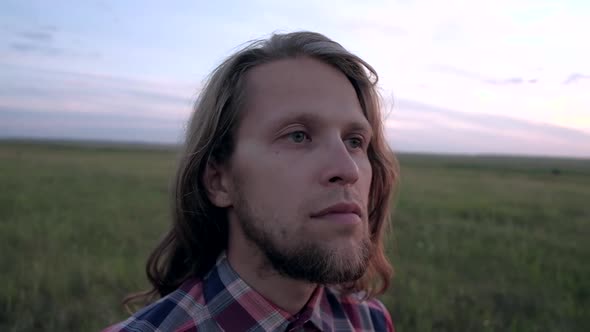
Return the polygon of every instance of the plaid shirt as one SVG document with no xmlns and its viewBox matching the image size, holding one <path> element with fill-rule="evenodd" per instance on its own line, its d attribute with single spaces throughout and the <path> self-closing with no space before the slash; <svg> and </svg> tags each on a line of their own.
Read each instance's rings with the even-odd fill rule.
<svg viewBox="0 0 590 332">
<path fill-rule="evenodd" d="M 361 301 L 352 296 L 340 296 L 328 287 L 317 287 L 305 307 L 297 315 L 292 315 L 271 303 L 247 285 L 230 266 L 225 255 L 221 255 L 216 265 L 203 280 L 192 278 L 186 281 L 175 291 L 139 311 L 125 321 L 107 328 L 104 332 L 176 331 L 289 331 L 393 331 L 392 320 L 387 310 L 381 302 L 376 299 Z"/>
</svg>

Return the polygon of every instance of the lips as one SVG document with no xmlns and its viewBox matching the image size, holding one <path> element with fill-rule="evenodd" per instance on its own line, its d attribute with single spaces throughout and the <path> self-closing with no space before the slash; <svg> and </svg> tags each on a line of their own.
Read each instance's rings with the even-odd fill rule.
<svg viewBox="0 0 590 332">
<path fill-rule="evenodd" d="M 327 219 L 335 222 L 342 223 L 355 223 L 361 221 L 361 207 L 357 204 L 353 202 L 342 202 L 330 206 L 318 212 L 311 215 L 312 218 L 318 218 Z"/>
</svg>

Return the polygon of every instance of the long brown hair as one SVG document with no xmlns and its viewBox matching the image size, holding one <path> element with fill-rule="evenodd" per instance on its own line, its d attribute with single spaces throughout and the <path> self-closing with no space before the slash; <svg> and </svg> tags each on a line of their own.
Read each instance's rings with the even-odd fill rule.
<svg viewBox="0 0 590 332">
<path fill-rule="evenodd" d="M 151 290 L 125 297 L 124 303 L 139 301 L 149 302 L 173 292 L 189 277 L 201 278 L 213 267 L 218 256 L 227 246 L 228 225 L 223 210 L 213 205 L 209 200 L 202 182 L 203 173 L 208 162 L 212 159 L 219 163 L 224 163 L 233 151 L 234 139 L 244 95 L 244 77 L 247 71 L 256 66 L 280 59 L 299 56 L 308 56 L 333 66 L 345 74 L 355 89 L 364 113 L 374 132 L 368 152 L 373 171 L 369 202 L 369 215 L 370 235 L 375 249 L 368 268 L 363 277 L 354 283 L 340 286 L 347 292 L 363 291 L 368 297 L 382 294 L 388 287 L 393 270 L 384 251 L 383 237 L 390 220 L 390 208 L 398 175 L 398 164 L 384 137 L 379 94 L 377 90 L 378 74 L 369 64 L 322 34 L 304 31 L 284 34 L 274 34 L 268 39 L 254 41 L 222 62 L 211 74 L 195 104 L 194 111 L 190 120 L 173 187 L 172 216 L 171 228 L 149 257 L 146 268 L 147 277 L 152 286 Z"/>
</svg>

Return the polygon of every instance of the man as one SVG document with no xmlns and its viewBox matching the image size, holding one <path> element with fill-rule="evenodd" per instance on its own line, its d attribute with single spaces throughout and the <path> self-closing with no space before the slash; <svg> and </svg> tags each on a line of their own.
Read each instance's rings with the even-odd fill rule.
<svg viewBox="0 0 590 332">
<path fill-rule="evenodd" d="M 376 86 L 377 74 L 371 66 L 321 34 L 306 32 L 273 35 L 267 40 L 257 41 L 228 58 L 211 75 L 197 102 L 187 132 L 186 141 L 176 178 L 172 228 L 148 259 L 147 272 L 154 289 L 126 300 L 147 300 L 160 298 L 125 321 L 110 327 L 109 331 L 393 331 L 389 311 L 374 297 L 387 290 L 392 269 L 384 253 L 383 233 L 388 223 L 392 192 L 397 179 L 397 163 L 384 138 Z"/>
</svg>

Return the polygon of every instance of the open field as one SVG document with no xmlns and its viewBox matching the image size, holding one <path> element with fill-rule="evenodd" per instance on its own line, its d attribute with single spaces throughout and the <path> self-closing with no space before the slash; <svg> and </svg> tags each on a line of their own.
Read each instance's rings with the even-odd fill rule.
<svg viewBox="0 0 590 332">
<path fill-rule="evenodd" d="M 590 331 L 590 160 L 401 155 L 402 182 L 388 249 L 396 270 L 393 287 L 382 299 L 391 311 L 398 331 Z M 145 288 L 144 263 L 148 253 L 168 226 L 168 184 L 174 169 L 175 151 L 160 147 L 59 144 L 0 141 L 0 331 L 96 331 L 127 316 L 119 302 L 125 294 Z"/>
</svg>

